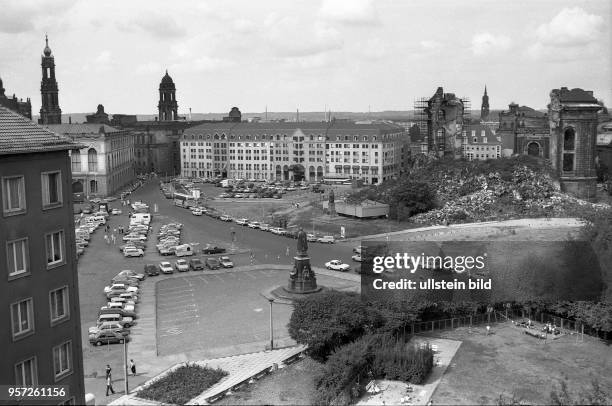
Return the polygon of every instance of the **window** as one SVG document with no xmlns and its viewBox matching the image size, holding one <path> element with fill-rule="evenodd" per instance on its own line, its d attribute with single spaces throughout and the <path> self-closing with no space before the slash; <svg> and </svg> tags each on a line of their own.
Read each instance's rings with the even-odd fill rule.
<svg viewBox="0 0 612 406">
<path fill-rule="evenodd" d="M 76 149 L 71 151 L 71 166 L 72 172 L 80 172 L 81 170 L 81 157 L 80 150 Z"/>
<path fill-rule="evenodd" d="M 36 357 L 33 357 L 16 364 L 15 365 L 15 384 L 18 386 L 35 386 L 37 383 L 37 378 Z"/>
<path fill-rule="evenodd" d="M 43 173 L 42 176 L 43 202 L 43 207 L 52 206 L 59 206 L 62 204 L 61 181 L 61 174 L 60 170 L 55 172 L 51 172 Z"/>
<path fill-rule="evenodd" d="M 88 171 L 93 172 L 97 172 L 98 170 L 97 152 L 94 148 L 90 148 L 88 151 Z"/>
<path fill-rule="evenodd" d="M 23 239 L 12 241 L 7 242 L 7 263 L 8 267 L 9 277 L 16 276 L 16 275 L 28 273 L 28 251 L 27 238 Z"/>
<path fill-rule="evenodd" d="M 12 329 L 14 338 L 19 338 L 26 334 L 34 331 L 33 304 L 32 297 L 18 302 L 11 304 Z"/>
<path fill-rule="evenodd" d="M 54 372 L 56 381 L 61 378 L 65 375 L 71 372 L 71 340 L 53 348 L 53 360 Z"/>
<path fill-rule="evenodd" d="M 10 177 L 4 177 L 2 180 L 3 206 L 4 215 L 20 214 L 19 213 L 25 212 L 26 208 L 25 191 L 25 181 L 23 176 L 12 176 Z"/>
<path fill-rule="evenodd" d="M 571 128 L 566 129 L 564 133 L 563 156 L 563 161 L 562 163 L 563 167 L 563 171 L 570 172 L 574 170 L 575 160 L 575 129 Z"/>
<path fill-rule="evenodd" d="M 48 266 L 58 264 L 62 262 L 64 257 L 63 254 L 63 246 L 64 238 L 63 231 L 59 231 L 46 235 L 46 244 L 47 262 Z"/>
<path fill-rule="evenodd" d="M 68 292 L 68 286 L 63 287 L 50 292 L 50 312 L 51 322 L 53 323 L 69 317 Z"/>
</svg>

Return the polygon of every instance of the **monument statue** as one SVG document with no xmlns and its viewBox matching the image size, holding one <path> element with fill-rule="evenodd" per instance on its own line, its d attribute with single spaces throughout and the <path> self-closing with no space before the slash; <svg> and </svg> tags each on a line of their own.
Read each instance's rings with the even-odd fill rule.
<svg viewBox="0 0 612 406">
<path fill-rule="evenodd" d="M 304 231 L 301 227 L 297 235 L 297 251 L 298 255 L 302 257 L 306 257 L 307 255 L 308 246 L 307 239 L 307 235 Z"/>
</svg>

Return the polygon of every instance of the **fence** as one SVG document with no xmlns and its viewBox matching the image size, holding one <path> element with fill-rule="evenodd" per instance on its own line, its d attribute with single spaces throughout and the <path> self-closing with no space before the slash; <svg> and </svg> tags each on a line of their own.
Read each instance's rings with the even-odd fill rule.
<svg viewBox="0 0 612 406">
<path fill-rule="evenodd" d="M 414 334 L 430 332 L 437 330 L 441 330 L 452 329 L 462 327 L 470 327 L 477 325 L 500 321 L 499 317 L 494 313 L 488 313 L 486 314 L 477 314 L 470 316 L 459 317 L 421 322 L 412 323 L 410 326 L 410 333 Z"/>
</svg>

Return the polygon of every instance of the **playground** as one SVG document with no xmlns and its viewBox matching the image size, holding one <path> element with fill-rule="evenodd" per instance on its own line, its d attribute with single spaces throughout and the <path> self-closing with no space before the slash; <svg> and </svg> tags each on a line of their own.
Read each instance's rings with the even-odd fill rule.
<svg viewBox="0 0 612 406">
<path fill-rule="evenodd" d="M 443 376 L 432 398 L 435 404 L 496 404 L 501 394 L 506 399 L 513 398 L 528 404 L 551 404 L 550 394 L 553 389 L 559 387 L 560 380 L 565 379 L 570 393 L 576 393 L 589 389 L 593 379 L 597 379 L 602 388 L 612 388 L 612 377 L 609 373 L 612 363 L 612 352 L 606 343 L 590 336 L 569 332 L 555 339 L 540 339 L 524 332 L 531 331 L 521 324 L 509 322 L 492 323 L 488 332 L 484 323 L 474 327 L 461 327 L 455 330 L 437 331 L 431 334 L 437 337 L 461 341 L 462 343 Z M 533 330 L 540 330 L 542 326 L 536 325 Z"/>
</svg>

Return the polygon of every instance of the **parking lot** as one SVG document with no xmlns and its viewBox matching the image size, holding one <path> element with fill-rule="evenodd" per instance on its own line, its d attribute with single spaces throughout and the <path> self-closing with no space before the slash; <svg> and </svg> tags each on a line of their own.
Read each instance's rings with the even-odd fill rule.
<svg viewBox="0 0 612 406">
<path fill-rule="evenodd" d="M 261 349 L 269 342 L 269 302 L 259 294 L 265 289 L 287 283 L 288 271 L 270 270 L 253 270 L 238 272 L 228 272 L 213 274 L 205 272 L 192 272 L 182 277 L 176 277 L 158 282 L 156 287 L 157 301 L 157 341 L 159 356 L 184 352 L 234 346 L 245 344 L 261 343 Z M 273 308 L 274 340 L 288 338 L 286 326 L 291 314 L 291 306 L 275 304 Z M 317 280 L 320 285 L 342 289 L 354 288 L 355 283 L 318 274 Z"/>
</svg>

